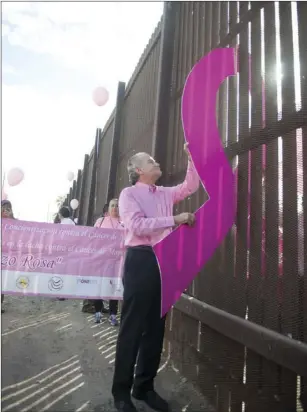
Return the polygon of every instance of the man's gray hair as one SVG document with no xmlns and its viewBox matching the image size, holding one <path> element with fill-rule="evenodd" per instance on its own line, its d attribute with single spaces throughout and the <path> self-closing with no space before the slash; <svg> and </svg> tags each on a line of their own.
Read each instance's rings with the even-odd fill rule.
<svg viewBox="0 0 307 412">
<path fill-rule="evenodd" d="M 141 159 L 142 155 L 146 155 L 146 153 L 141 152 L 133 155 L 128 161 L 127 167 L 129 178 L 130 183 L 131 185 L 135 185 L 138 181 L 140 176 L 136 169 L 140 167 L 140 157 Z"/>
</svg>

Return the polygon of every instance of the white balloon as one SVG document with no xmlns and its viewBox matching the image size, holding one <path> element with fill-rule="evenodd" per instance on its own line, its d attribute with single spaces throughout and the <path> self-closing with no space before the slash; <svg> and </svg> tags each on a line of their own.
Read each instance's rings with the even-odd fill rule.
<svg viewBox="0 0 307 412">
<path fill-rule="evenodd" d="M 70 203 L 71 208 L 72 210 L 76 210 L 77 209 L 79 205 L 79 201 L 76 199 L 72 199 Z"/>
<path fill-rule="evenodd" d="M 74 177 L 74 173 L 71 171 L 70 170 L 67 174 L 67 177 L 68 181 L 71 181 L 69 182 L 73 181 Z"/>
</svg>

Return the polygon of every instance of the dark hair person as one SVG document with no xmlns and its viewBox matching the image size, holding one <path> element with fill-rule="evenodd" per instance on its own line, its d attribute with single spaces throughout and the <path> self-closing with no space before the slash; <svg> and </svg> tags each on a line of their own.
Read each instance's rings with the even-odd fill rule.
<svg viewBox="0 0 307 412">
<path fill-rule="evenodd" d="M 68 207 L 64 206 L 62 207 L 61 207 L 58 213 L 59 219 L 60 219 L 60 223 L 63 224 L 75 225 L 75 222 L 71 219 L 70 215 L 70 211 Z"/>
<path fill-rule="evenodd" d="M 12 205 L 10 201 L 8 200 L 2 200 L 1 203 L 1 217 L 4 218 L 9 218 L 14 219 L 13 211 L 12 209 Z"/>
<path fill-rule="evenodd" d="M 104 208 L 104 216 L 96 221 L 94 227 L 113 229 L 123 230 L 123 226 L 120 221 L 118 210 L 118 199 L 112 199 Z M 118 300 L 109 300 L 109 321 L 112 326 L 116 326 L 118 323 L 116 317 L 118 310 Z M 95 317 L 96 323 L 100 323 L 101 319 L 101 314 L 103 307 L 103 300 L 95 300 L 95 308 L 96 312 Z"/>
</svg>

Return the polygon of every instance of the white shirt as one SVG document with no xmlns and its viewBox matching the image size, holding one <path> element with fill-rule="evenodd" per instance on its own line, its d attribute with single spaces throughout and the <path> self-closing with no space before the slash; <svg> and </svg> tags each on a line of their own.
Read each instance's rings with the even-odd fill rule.
<svg viewBox="0 0 307 412">
<path fill-rule="evenodd" d="M 61 220 L 61 224 L 71 225 L 75 225 L 75 221 L 74 223 L 73 220 L 69 218 L 64 218 Z"/>
</svg>

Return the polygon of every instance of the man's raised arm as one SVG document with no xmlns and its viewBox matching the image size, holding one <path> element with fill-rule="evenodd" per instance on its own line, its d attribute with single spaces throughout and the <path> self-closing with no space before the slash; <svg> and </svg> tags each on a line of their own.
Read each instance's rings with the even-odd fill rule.
<svg viewBox="0 0 307 412">
<path fill-rule="evenodd" d="M 188 164 L 186 176 L 184 182 L 176 186 L 168 188 L 171 190 L 174 204 L 178 203 L 194 193 L 198 190 L 200 184 L 200 180 L 198 174 L 194 165 L 192 161 L 190 153 L 188 149 L 188 144 L 185 144 L 184 149 L 188 157 Z"/>
</svg>

